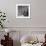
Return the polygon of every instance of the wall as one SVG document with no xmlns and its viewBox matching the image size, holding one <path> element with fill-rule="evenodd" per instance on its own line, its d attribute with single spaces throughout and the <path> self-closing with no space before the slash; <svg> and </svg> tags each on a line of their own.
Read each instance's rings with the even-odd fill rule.
<svg viewBox="0 0 46 46">
<path fill-rule="evenodd" d="M 45 3 L 46 5 L 46 0 L 19 0 L 21 1 L 17 0 L 6 0 L 8 1 L 4 0 L 0 0 L 0 9 L 1 9 L 6 12 L 6 13 L 8 20 L 7 24 L 5 25 L 8 27 L 46 27 L 46 6 Z M 16 19 L 16 4 L 18 4 L 19 3 L 27 3 L 28 4 L 29 3 L 31 7 L 31 18 L 27 19 Z"/>
</svg>

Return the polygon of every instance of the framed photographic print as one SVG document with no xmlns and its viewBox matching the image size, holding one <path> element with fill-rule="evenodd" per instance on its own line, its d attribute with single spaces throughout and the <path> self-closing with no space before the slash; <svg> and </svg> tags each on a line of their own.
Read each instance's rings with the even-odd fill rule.
<svg viewBox="0 0 46 46">
<path fill-rule="evenodd" d="M 30 4 L 16 4 L 16 18 L 30 18 Z"/>
</svg>

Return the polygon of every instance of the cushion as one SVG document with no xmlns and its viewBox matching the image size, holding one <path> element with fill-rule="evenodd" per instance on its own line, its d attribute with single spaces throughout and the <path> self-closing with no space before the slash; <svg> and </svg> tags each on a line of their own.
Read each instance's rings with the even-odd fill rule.
<svg viewBox="0 0 46 46">
<path fill-rule="evenodd" d="M 26 43 L 30 42 L 31 43 L 35 41 L 37 41 L 37 37 L 36 39 L 35 36 L 24 35 L 20 40 L 21 43 Z"/>
</svg>

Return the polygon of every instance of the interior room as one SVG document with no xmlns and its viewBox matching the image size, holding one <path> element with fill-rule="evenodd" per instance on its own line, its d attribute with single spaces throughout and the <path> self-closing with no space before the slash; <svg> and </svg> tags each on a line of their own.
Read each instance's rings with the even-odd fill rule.
<svg viewBox="0 0 46 46">
<path fill-rule="evenodd" d="M 0 46 L 46 46 L 46 0 L 0 0 Z"/>
</svg>

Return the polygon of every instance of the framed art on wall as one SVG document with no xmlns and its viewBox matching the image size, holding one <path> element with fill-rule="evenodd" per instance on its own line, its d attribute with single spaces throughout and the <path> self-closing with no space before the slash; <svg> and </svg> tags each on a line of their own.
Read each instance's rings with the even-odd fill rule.
<svg viewBox="0 0 46 46">
<path fill-rule="evenodd" d="M 16 4 L 16 18 L 30 18 L 30 4 Z"/>
</svg>

